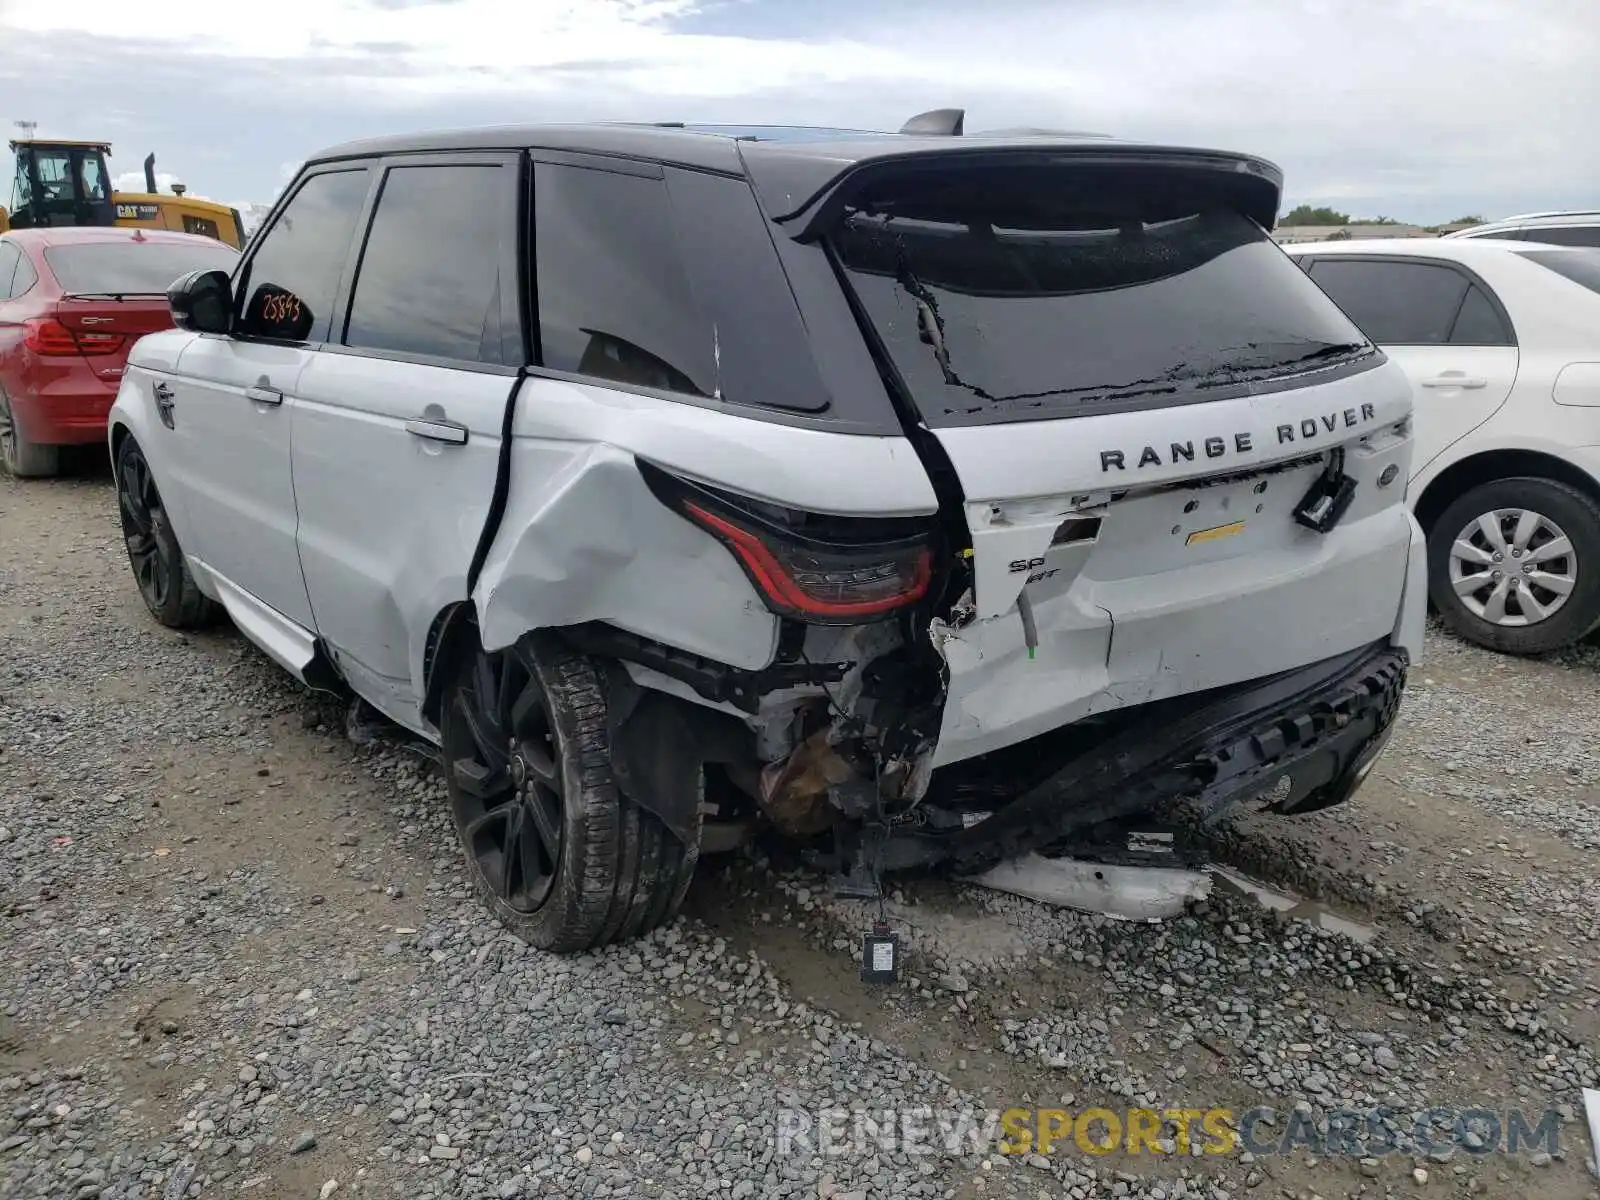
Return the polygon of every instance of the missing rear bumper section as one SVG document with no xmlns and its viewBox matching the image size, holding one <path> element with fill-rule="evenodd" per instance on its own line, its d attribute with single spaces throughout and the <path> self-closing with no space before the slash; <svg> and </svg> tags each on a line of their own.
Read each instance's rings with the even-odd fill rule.
<svg viewBox="0 0 1600 1200">
<path fill-rule="evenodd" d="M 1049 762 L 1048 775 L 1019 790 L 962 779 L 959 772 L 941 773 L 920 808 L 917 823 L 895 823 L 875 842 L 869 829 L 854 843 L 858 856 L 877 857 L 882 870 L 944 864 L 966 875 L 1034 850 L 1082 851 L 1125 829 L 1126 824 L 1182 800 L 1197 808 L 1205 820 L 1216 819 L 1238 802 L 1272 793 L 1265 802 L 1272 811 L 1285 814 L 1308 812 L 1344 801 L 1355 791 L 1386 742 L 1399 707 L 1408 661 L 1405 650 L 1382 643 L 1264 680 L 1128 709 L 1087 748 L 1074 753 L 1055 734 L 1016 749 Z"/>
<path fill-rule="evenodd" d="M 1352 795 L 1386 743 L 1401 701 L 1408 653 L 1386 639 L 1302 668 L 1247 682 L 1128 707 L 1069 724 L 1009 748 L 932 770 L 940 713 L 927 694 L 926 666 L 891 624 L 809 632 L 781 655 L 788 663 L 759 673 L 737 672 L 683 655 L 656 653 L 638 639 L 591 625 L 567 630 L 570 641 L 618 663 L 611 677 L 612 749 L 622 787 L 685 840 L 696 836 L 699 770 L 713 766 L 736 810 L 755 809 L 786 836 L 834 849 L 846 893 L 874 896 L 883 871 L 936 867 L 970 875 L 1034 850 L 1097 858 L 1096 849 L 1126 840 L 1127 829 L 1179 802 L 1209 821 L 1241 801 L 1260 798 L 1270 810 L 1291 815 L 1338 804 Z"/>
</svg>

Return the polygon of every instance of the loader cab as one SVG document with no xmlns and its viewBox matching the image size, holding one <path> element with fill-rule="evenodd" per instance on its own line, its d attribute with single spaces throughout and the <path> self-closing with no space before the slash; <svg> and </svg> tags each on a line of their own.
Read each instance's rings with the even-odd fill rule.
<svg viewBox="0 0 1600 1200">
<path fill-rule="evenodd" d="M 108 145 L 103 143 L 24 140 L 9 143 L 15 159 L 7 206 L 10 228 L 34 228 L 76 226 L 109 226 L 115 224 L 116 216 L 111 179 L 107 164 Z"/>
</svg>

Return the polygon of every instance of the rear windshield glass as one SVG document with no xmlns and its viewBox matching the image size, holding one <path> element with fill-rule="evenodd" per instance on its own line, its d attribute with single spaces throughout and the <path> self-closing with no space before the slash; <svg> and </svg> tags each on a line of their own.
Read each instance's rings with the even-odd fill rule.
<svg viewBox="0 0 1600 1200">
<path fill-rule="evenodd" d="M 1600 250 L 1544 251 L 1531 250 L 1514 252 L 1521 256 L 1596 293 L 1600 293 Z"/>
<path fill-rule="evenodd" d="M 1215 208 L 1152 221 L 1098 213 L 1088 222 L 1035 204 L 1024 222 L 1011 214 L 972 208 L 933 217 L 850 210 L 831 239 L 848 278 L 929 426 L 1063 417 L 1217 399 L 1313 369 L 1378 356 L 1360 332 L 1255 223 L 1231 209 Z"/>
<path fill-rule="evenodd" d="M 215 269 L 231 272 L 238 256 L 236 251 L 220 243 L 197 239 L 194 243 L 114 241 L 82 243 L 45 248 L 44 257 L 65 292 L 72 294 L 162 294 L 180 277 L 194 270 Z"/>
</svg>

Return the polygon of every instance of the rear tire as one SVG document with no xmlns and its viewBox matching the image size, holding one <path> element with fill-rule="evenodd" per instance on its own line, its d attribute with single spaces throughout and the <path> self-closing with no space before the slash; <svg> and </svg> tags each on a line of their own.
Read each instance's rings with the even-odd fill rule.
<svg viewBox="0 0 1600 1200">
<path fill-rule="evenodd" d="M 611 771 L 607 701 L 594 663 L 549 637 L 533 637 L 499 653 L 477 650 L 463 657 L 445 693 L 441 721 L 442 756 L 454 820 L 475 889 L 494 916 L 512 933 L 542 950 L 569 954 L 634 937 L 673 919 L 696 868 L 697 846 L 685 846 L 652 814 L 621 793 Z"/>
<path fill-rule="evenodd" d="M 1583 492 L 1564 483 L 1537 477 L 1512 477 L 1474 487 L 1450 504 L 1433 524 L 1428 537 L 1429 594 L 1443 621 L 1463 638 L 1500 653 L 1533 654 L 1555 650 L 1579 640 L 1600 623 L 1600 504 Z"/>
<path fill-rule="evenodd" d="M 60 450 L 58 446 L 35 443 L 28 440 L 16 423 L 9 396 L 4 390 L 0 388 L 0 462 L 11 475 L 17 478 L 37 478 L 55 476 L 60 470 Z"/>
<path fill-rule="evenodd" d="M 200 591 L 190 571 L 141 448 L 131 434 L 123 438 L 117 449 L 114 470 L 122 529 L 136 583 L 147 608 L 162 625 L 176 629 L 195 629 L 214 621 L 220 608 Z"/>
</svg>

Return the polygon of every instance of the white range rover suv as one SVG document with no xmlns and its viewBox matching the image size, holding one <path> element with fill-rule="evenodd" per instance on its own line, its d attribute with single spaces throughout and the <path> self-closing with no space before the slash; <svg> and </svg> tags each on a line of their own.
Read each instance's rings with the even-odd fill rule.
<svg viewBox="0 0 1600 1200">
<path fill-rule="evenodd" d="M 807 129 L 605 125 L 502 128 L 365 141 L 316 154 L 288 189 L 232 274 L 194 273 L 171 288 L 176 329 L 138 343 L 109 422 L 122 519 L 138 588 L 160 622 L 185 627 L 224 609 L 247 638 L 309 685 L 348 688 L 398 724 L 437 744 L 469 872 L 496 916 L 535 945 L 566 952 L 634 935 L 671 917 L 703 845 L 759 819 L 832 858 L 842 894 L 874 895 L 882 872 L 925 865 L 966 873 L 1033 848 L 1113 854 L 1119 831 L 1171 804 L 1205 817 L 1257 797 L 1288 814 L 1339 802 L 1353 793 L 1385 743 L 1424 624 L 1423 542 L 1404 504 L 1413 406 L 1406 378 L 1268 238 L 1282 188 L 1276 167 L 1244 155 L 1061 137 L 967 138 L 947 109 L 891 134 Z"/>
</svg>

